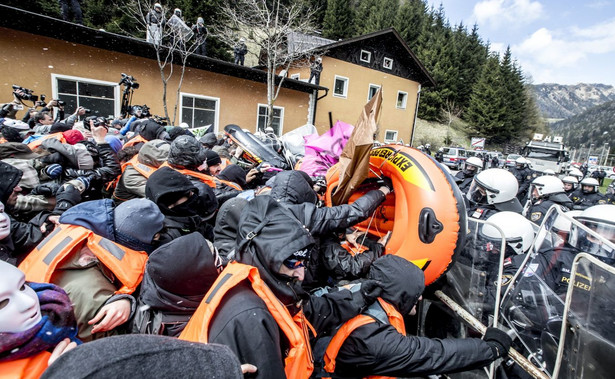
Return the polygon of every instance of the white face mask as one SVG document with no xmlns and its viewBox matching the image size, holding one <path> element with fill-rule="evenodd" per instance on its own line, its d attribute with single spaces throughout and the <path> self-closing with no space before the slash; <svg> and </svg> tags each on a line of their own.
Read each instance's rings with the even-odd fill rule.
<svg viewBox="0 0 615 379">
<path fill-rule="evenodd" d="M 35 291 L 25 284 L 25 274 L 17 268 L 5 262 L 0 261 L 0 333 L 15 333 L 25 331 L 35 326 L 42 319 L 39 301 Z"/>
<path fill-rule="evenodd" d="M 9 216 L 3 211 L 5 210 L 4 206 L 1 202 L 0 205 L 0 240 L 4 239 L 10 235 L 10 225 L 11 225 Z"/>
</svg>

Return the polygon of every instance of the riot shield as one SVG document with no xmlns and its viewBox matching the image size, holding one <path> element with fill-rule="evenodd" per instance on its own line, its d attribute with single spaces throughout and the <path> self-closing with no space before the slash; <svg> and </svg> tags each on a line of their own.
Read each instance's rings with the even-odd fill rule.
<svg viewBox="0 0 615 379">
<path fill-rule="evenodd" d="M 595 257 L 588 254 L 579 254 L 575 259 L 571 273 L 571 284 L 566 298 L 564 323 L 565 327 L 560 337 L 560 345 L 554 370 L 558 378 L 603 378 L 610 377 L 612 372 L 611 360 L 615 355 L 615 316 L 612 311 L 615 307 L 615 268 L 606 264 Z M 592 284 L 588 287 L 582 285 L 583 281 L 588 281 Z"/>
<path fill-rule="evenodd" d="M 498 325 L 498 306 L 500 299 L 500 286 L 496 285 L 497 279 L 502 277 L 502 270 L 506 249 L 506 240 L 502 231 L 494 225 L 484 221 L 468 218 L 468 232 L 465 247 L 455 263 L 446 275 L 448 284 L 442 291 L 453 299 L 467 311 L 487 325 Z M 499 238 L 489 238 L 482 231 L 486 224 L 498 231 Z"/>
<path fill-rule="evenodd" d="M 568 231 L 559 227 L 562 220 L 599 240 L 609 244 L 611 243 L 562 212 L 558 207 L 552 207 L 547 214 L 538 232 L 533 250 L 520 265 L 516 273 L 511 279 L 503 298 L 500 311 L 507 327 L 513 329 L 524 350 L 523 354 L 533 363 L 551 377 L 557 374 L 556 362 L 563 359 L 566 363 L 565 377 L 580 377 L 578 370 L 597 366 L 593 360 L 597 354 L 583 346 L 589 339 L 607 332 L 596 328 L 581 326 L 588 323 L 587 312 L 592 310 L 591 306 L 602 307 L 607 306 L 596 299 L 598 293 L 594 281 L 596 273 L 590 268 L 583 267 L 577 274 L 571 275 L 573 263 L 581 250 L 569 244 Z M 568 334 L 572 334 L 568 339 L 570 346 L 565 350 L 559 345 L 563 336 L 565 341 Z M 567 295 L 574 299 L 569 307 L 570 311 L 565 311 L 565 300 Z M 598 317 L 596 309 L 592 317 Z M 563 328 L 565 318 L 568 326 Z"/>
</svg>

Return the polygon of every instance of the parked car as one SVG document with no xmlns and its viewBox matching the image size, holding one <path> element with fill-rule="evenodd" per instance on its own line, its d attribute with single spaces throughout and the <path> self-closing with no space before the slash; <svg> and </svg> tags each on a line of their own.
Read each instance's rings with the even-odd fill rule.
<svg viewBox="0 0 615 379">
<path fill-rule="evenodd" d="M 448 166 L 457 170 L 460 170 L 463 166 L 464 163 L 467 158 L 466 154 L 466 150 L 464 148 L 456 147 L 444 147 L 443 150 L 443 163 Z"/>
<path fill-rule="evenodd" d="M 515 166 L 515 160 L 522 156 L 518 154 L 509 154 L 506 158 L 506 164 L 505 162 L 506 167 L 511 167 Z"/>
</svg>

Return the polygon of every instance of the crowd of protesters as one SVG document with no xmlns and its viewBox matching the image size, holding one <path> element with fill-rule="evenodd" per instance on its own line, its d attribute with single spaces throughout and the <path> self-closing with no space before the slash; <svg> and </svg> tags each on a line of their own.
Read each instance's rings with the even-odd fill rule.
<svg viewBox="0 0 615 379">
<path fill-rule="evenodd" d="M 371 215 L 393 189 L 388 179 L 353 203 L 334 207 L 321 207 L 313 178 L 301 171 L 281 171 L 264 164 L 250 166 L 240 161 L 242 148 L 211 132 L 198 139 L 184 126 L 164 126 L 143 108 L 134 107 L 129 118 L 109 120 L 81 107 L 66 115 L 63 103 L 55 100 L 18 115 L 19 89 L 13 102 L 2 106 L 0 156 L 0 253 L 2 276 L 0 288 L 0 369 L 16 373 L 24 365 L 44 372 L 50 362 L 49 376 L 80 372 L 79 364 L 91 361 L 76 377 L 85 376 L 93 366 L 100 372 L 118 372 L 136 361 L 141 370 L 155 369 L 162 358 L 180 374 L 200 369 L 177 357 L 179 350 L 196 358 L 211 354 L 212 370 L 220 370 L 224 377 L 237 377 L 242 370 L 262 378 L 382 375 L 399 376 L 452 372 L 483 366 L 507 354 L 511 341 L 507 334 L 491 327 L 483 338 L 436 340 L 405 334 L 404 318 L 414 313 L 425 286 L 422 272 L 408 260 L 383 254 L 387 238 L 373 239 L 351 228 Z M 153 347 L 143 334 L 154 334 L 196 342 L 211 342 L 212 349 L 170 341 Z M 374 323 L 340 337 L 340 327 L 351 327 L 357 317 Z M 123 364 L 111 364 L 111 356 L 121 356 Z M 361 246 L 365 253 L 354 255 L 352 250 Z M 20 302 L 29 306 L 2 307 Z M 324 354 L 335 346 L 335 356 Z"/>
</svg>

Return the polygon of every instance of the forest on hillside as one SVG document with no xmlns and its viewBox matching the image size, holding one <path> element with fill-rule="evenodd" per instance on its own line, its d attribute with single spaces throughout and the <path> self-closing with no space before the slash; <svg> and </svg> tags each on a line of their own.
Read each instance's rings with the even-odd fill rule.
<svg viewBox="0 0 615 379">
<path fill-rule="evenodd" d="M 552 128 L 555 134 L 563 136 L 565 141 L 571 146 L 579 148 L 580 146 L 588 147 L 588 144 L 592 144 L 596 147 L 602 146 L 606 143 L 611 143 L 615 134 L 615 101 L 611 101 L 592 108 L 582 113 L 553 124 Z"/>
<path fill-rule="evenodd" d="M 468 124 L 468 135 L 486 137 L 491 145 L 526 141 L 534 132 L 548 132 L 541 117 L 529 82 L 508 48 L 502 55 L 492 51 L 488 42 L 481 39 L 478 25 L 469 26 L 461 24 L 450 25 L 443 7 L 431 8 L 422 0 L 254 0 L 273 8 L 279 3 L 304 3 L 308 9 L 316 10 L 312 21 L 324 37 L 336 40 L 348 38 L 388 28 L 394 27 L 425 66 L 437 83 L 435 88 L 422 89 L 418 116 L 426 120 L 448 122 L 459 117 Z M 145 31 L 138 29 L 137 25 L 123 9 L 133 0 L 81 0 L 85 25 L 121 34 L 145 37 Z M 201 16 L 212 31 L 225 20 L 226 15 L 221 12 L 223 1 L 233 4 L 233 0 L 183 0 L 159 1 L 169 9 L 180 8 L 187 23 L 191 25 Z M 59 18 L 61 14 L 57 0 L 32 0 L 25 3 L 21 0 L 1 0 L 5 4 Z M 213 32 L 208 41 L 208 56 L 225 60 L 231 60 L 230 47 L 216 40 Z"/>
</svg>

